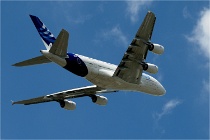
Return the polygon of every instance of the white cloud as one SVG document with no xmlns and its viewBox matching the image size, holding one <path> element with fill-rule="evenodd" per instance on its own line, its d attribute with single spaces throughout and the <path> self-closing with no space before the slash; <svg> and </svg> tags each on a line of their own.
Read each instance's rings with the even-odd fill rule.
<svg viewBox="0 0 210 140">
<path fill-rule="evenodd" d="M 194 28 L 190 36 L 187 37 L 188 41 L 192 43 L 197 47 L 195 48 L 197 52 L 209 60 L 210 58 L 210 9 L 208 8 L 204 8 L 200 13 L 200 15 Z M 203 80 L 202 83 L 203 87 L 202 85 L 201 90 L 199 98 L 197 98 L 199 102 L 203 104 L 204 103 L 208 103 L 209 101 L 209 81 Z M 206 65 L 203 66 L 209 70 L 209 67 L 210 61 L 208 61 Z M 209 72 L 208 75 L 209 77 Z"/>
<path fill-rule="evenodd" d="M 77 9 L 81 7 L 85 4 L 79 3 L 81 2 L 75 3 L 70 3 L 61 1 L 57 1 L 55 2 L 51 2 L 52 5 L 57 5 L 52 7 L 55 9 L 52 9 L 52 14 L 53 12 L 52 16 L 53 14 L 57 20 L 61 20 L 60 17 L 64 17 L 65 18 L 65 22 L 68 22 L 70 24 L 74 23 L 75 24 L 83 24 L 87 21 L 91 20 L 92 16 L 93 15 L 89 14 L 83 10 L 79 10 Z M 60 10 L 60 9 L 64 9 L 61 11 Z M 75 14 L 70 14 L 70 13 L 74 13 Z M 58 12 L 59 10 L 60 12 Z"/>
<path fill-rule="evenodd" d="M 118 44 L 120 45 L 120 44 L 127 47 L 129 44 L 128 45 L 128 40 L 124 33 L 122 32 L 118 24 L 117 26 L 116 26 L 109 30 L 103 31 L 102 36 L 103 34 L 103 38 L 107 39 L 111 39 L 117 41 Z"/>
<path fill-rule="evenodd" d="M 173 100 L 168 101 L 163 107 L 161 112 L 159 113 L 155 113 L 154 118 L 156 119 L 154 120 L 160 121 L 158 120 L 162 119 L 162 117 L 170 113 L 171 113 L 174 108 L 182 103 L 181 101 L 176 99 L 171 99 Z"/>
<path fill-rule="evenodd" d="M 140 9 L 141 9 L 147 5 L 151 3 L 151 1 L 147 1 L 142 0 L 138 1 L 126 1 L 127 7 L 127 11 L 126 9 L 127 13 L 127 16 L 130 17 L 131 22 L 135 23 L 138 19 L 138 17 Z"/>
<path fill-rule="evenodd" d="M 184 6 L 183 13 L 183 17 L 187 19 L 192 19 L 193 18 L 189 11 L 187 5 L 185 8 Z"/>
<path fill-rule="evenodd" d="M 160 82 L 164 81 L 163 80 L 163 75 L 160 71 L 157 75 L 157 80 Z"/>
<path fill-rule="evenodd" d="M 104 12 L 104 5 L 102 3 L 100 4 L 99 5 L 97 8 L 98 11 L 102 13 Z"/>
<path fill-rule="evenodd" d="M 203 91 L 209 93 L 209 81 L 205 81 L 204 79 L 203 84 Z"/>
<path fill-rule="evenodd" d="M 192 32 L 190 36 L 187 37 L 188 41 L 195 44 L 199 47 L 199 53 L 208 58 L 209 60 L 210 58 L 210 10 L 209 8 L 205 8 L 200 12 L 200 16 L 199 19 L 198 18 L 197 23 Z"/>
<path fill-rule="evenodd" d="M 90 20 L 92 17 L 91 15 L 80 15 L 76 17 L 66 16 L 67 21 L 70 23 L 72 23 L 72 22 L 76 24 L 82 24 L 86 21 Z"/>
<path fill-rule="evenodd" d="M 209 103 L 210 87 L 209 89 L 210 84 L 209 81 L 203 80 L 202 83 L 203 87 L 202 85 L 202 89 L 200 94 L 200 98 L 197 99 L 199 99 L 199 103 L 200 103 L 204 104 Z"/>
<path fill-rule="evenodd" d="M 162 108 L 162 111 L 158 113 L 158 112 L 153 113 L 153 118 L 155 123 L 154 124 L 154 128 L 156 131 L 160 131 L 161 134 L 165 134 L 166 132 L 166 130 L 162 127 L 159 125 L 159 121 L 165 116 L 171 113 L 172 111 L 173 110 L 179 105 L 183 102 L 182 101 L 177 99 L 173 99 L 169 101 L 165 104 L 164 105 Z"/>
</svg>

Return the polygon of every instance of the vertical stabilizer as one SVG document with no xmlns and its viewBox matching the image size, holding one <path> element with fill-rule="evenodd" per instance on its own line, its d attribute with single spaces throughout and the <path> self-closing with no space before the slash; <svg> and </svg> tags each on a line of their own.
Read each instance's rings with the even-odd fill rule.
<svg viewBox="0 0 210 140">
<path fill-rule="evenodd" d="M 30 16 L 38 32 L 41 37 L 43 42 L 47 49 L 47 50 L 51 50 L 50 49 L 52 45 L 55 41 L 56 40 L 54 36 L 44 24 L 45 23 L 42 23 L 40 19 L 38 17 L 31 15 Z"/>
<path fill-rule="evenodd" d="M 58 36 L 56 40 L 49 51 L 49 52 L 59 56 L 62 57 L 66 57 L 67 53 L 68 42 L 69 34 L 66 30 L 62 29 Z"/>
</svg>

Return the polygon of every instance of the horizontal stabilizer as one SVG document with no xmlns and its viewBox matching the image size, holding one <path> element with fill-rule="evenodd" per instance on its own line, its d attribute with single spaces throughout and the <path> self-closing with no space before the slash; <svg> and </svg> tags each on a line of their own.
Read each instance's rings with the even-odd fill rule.
<svg viewBox="0 0 210 140">
<path fill-rule="evenodd" d="M 67 53 L 68 42 L 69 34 L 66 30 L 62 29 L 55 41 L 52 46 L 50 50 L 48 51 L 51 53 L 57 55 L 61 57 L 66 57 Z"/>
<path fill-rule="evenodd" d="M 21 67 L 22 66 L 27 66 L 39 64 L 47 63 L 51 62 L 49 59 L 42 55 L 43 56 L 40 56 L 30 59 L 24 61 L 14 64 L 13 65 L 13 66 L 17 66 Z"/>
</svg>

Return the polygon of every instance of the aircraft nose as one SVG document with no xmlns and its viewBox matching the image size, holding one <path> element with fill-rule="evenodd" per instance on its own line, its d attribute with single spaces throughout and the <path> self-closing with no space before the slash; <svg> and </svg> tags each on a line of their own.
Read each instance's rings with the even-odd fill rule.
<svg viewBox="0 0 210 140">
<path fill-rule="evenodd" d="M 162 93 L 165 94 L 166 92 L 165 88 L 163 86 L 162 88 Z"/>
<path fill-rule="evenodd" d="M 165 88 L 160 84 L 159 91 L 159 95 L 164 95 L 166 92 Z"/>
</svg>

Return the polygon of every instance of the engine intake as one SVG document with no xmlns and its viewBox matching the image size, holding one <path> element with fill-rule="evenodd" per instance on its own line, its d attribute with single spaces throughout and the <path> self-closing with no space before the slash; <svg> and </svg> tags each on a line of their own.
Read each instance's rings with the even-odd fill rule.
<svg viewBox="0 0 210 140">
<path fill-rule="evenodd" d="M 66 100 L 62 100 L 64 101 L 59 101 L 61 108 L 63 108 L 67 110 L 74 110 L 76 107 L 76 103 L 72 101 Z"/>
<path fill-rule="evenodd" d="M 162 45 L 156 44 L 150 44 L 149 46 L 149 50 L 156 54 L 162 54 L 164 51 L 164 47 Z"/>
<path fill-rule="evenodd" d="M 155 74 L 158 72 L 158 67 L 156 65 L 149 63 L 143 63 L 142 66 L 144 71 L 146 71 L 150 73 Z"/>
<path fill-rule="evenodd" d="M 106 105 L 108 101 L 108 99 L 106 97 L 97 95 L 93 95 L 91 96 L 90 96 L 92 100 L 92 102 L 97 104 L 100 105 Z"/>
</svg>

